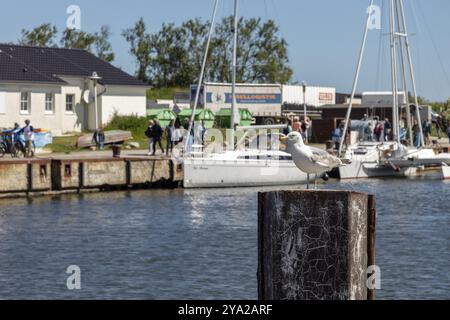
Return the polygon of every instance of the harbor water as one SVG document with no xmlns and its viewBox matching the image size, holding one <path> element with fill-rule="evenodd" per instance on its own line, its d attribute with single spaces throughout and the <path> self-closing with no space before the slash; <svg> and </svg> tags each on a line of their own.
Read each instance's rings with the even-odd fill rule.
<svg viewBox="0 0 450 320">
<path fill-rule="evenodd" d="M 257 192 L 271 189 L 251 188 L 245 189 L 135 191 L 61 196 L 50 198 L 18 199 L 0 200 L 0 299 L 248 299 L 257 299 Z M 377 263 L 381 269 L 381 290 L 377 292 L 377 299 L 450 299 L 450 184 L 442 181 L 406 180 L 367 180 L 344 183 L 331 182 L 321 188 L 346 189 L 376 194 L 378 214 L 377 239 Z M 81 274 L 81 290 L 68 290 L 66 269 L 72 265 L 80 266 Z"/>
</svg>

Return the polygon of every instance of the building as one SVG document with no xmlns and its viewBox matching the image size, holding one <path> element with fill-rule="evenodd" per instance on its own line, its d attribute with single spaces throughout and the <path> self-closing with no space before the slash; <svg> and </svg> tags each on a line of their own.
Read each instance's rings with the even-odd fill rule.
<svg viewBox="0 0 450 320">
<path fill-rule="evenodd" d="M 35 127 L 50 130 L 54 135 L 96 129 L 96 120 L 101 124 L 106 124 L 111 118 L 114 113 L 127 115 L 134 114 L 145 117 L 146 111 L 146 92 L 149 86 L 110 64 L 83 50 L 73 49 L 30 47 L 5 44 L 0 44 L 0 128 L 12 127 L 15 122 L 22 124 L 26 119 L 30 119 Z M 101 78 L 98 83 L 97 116 L 95 116 L 94 81 L 89 78 L 95 71 Z"/>
<path fill-rule="evenodd" d="M 339 105 L 342 104 L 350 104 L 351 94 L 341 93 L 336 93 L 336 101 L 335 103 Z M 360 94 L 356 94 L 354 97 L 353 105 L 358 105 L 362 104 L 362 95 Z"/>
<path fill-rule="evenodd" d="M 392 92 L 363 92 L 365 93 L 355 95 L 355 98 L 350 117 L 351 120 L 361 120 L 368 117 L 373 119 L 384 120 L 386 117 L 392 121 L 392 114 L 393 97 Z M 319 108 L 321 114 L 321 118 L 314 121 L 313 132 L 313 136 L 316 142 L 325 142 L 331 138 L 331 133 L 341 122 L 345 120 L 349 106 L 351 95 L 338 93 L 337 95 L 336 104 L 324 105 Z M 399 92 L 398 97 L 401 106 L 406 105 L 406 97 L 404 92 Z"/>
<path fill-rule="evenodd" d="M 236 84 L 236 103 L 238 108 L 247 109 L 251 112 L 256 119 L 257 124 L 273 124 L 277 121 L 288 115 L 296 114 L 300 116 L 303 115 L 303 105 L 306 97 L 306 101 L 309 116 L 314 115 L 317 113 L 314 109 L 325 104 L 335 104 L 335 88 L 315 87 L 307 86 L 305 98 L 303 94 L 303 87 L 299 85 L 259 84 Z M 228 83 L 205 83 L 201 90 L 199 107 L 204 107 L 216 112 L 222 109 L 231 108 L 232 98 L 232 85 Z M 191 86 L 191 104 L 195 99 L 197 85 Z"/>
<path fill-rule="evenodd" d="M 303 92 L 304 89 L 302 85 L 282 85 L 283 104 L 296 105 L 302 106 L 306 102 L 307 106 L 315 108 L 330 104 L 335 104 L 336 98 L 336 89 L 329 87 L 305 86 L 305 92 Z"/>
</svg>

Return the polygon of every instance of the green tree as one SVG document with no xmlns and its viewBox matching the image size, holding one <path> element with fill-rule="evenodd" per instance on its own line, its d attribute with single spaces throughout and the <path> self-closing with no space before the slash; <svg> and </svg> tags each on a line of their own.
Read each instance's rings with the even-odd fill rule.
<svg viewBox="0 0 450 320">
<path fill-rule="evenodd" d="M 96 35 L 87 33 L 86 32 L 73 29 L 66 29 L 63 33 L 62 38 L 60 42 L 64 48 L 73 49 L 79 49 L 86 50 L 92 52 L 92 48 L 95 43 L 97 39 Z"/>
<path fill-rule="evenodd" d="M 100 32 L 96 33 L 95 36 L 94 46 L 95 48 L 95 54 L 101 59 L 108 62 L 112 62 L 114 60 L 115 56 L 114 52 L 113 52 L 111 43 L 109 41 L 111 34 L 109 26 L 105 25 L 101 27 Z"/>
<path fill-rule="evenodd" d="M 145 23 L 142 17 L 132 28 L 127 29 L 122 32 L 122 35 L 130 45 L 130 54 L 133 55 L 136 60 L 137 66 L 137 70 L 136 74 L 137 78 L 143 81 L 147 82 L 149 79 L 148 74 L 147 74 L 152 60 L 151 53 L 151 36 L 147 32 Z"/>
<path fill-rule="evenodd" d="M 145 25 L 142 19 L 133 27 L 124 31 L 123 35 L 130 44 L 130 53 L 136 58 L 138 66 L 137 74 L 140 79 L 148 81 L 155 87 L 187 87 L 197 81 L 203 58 L 209 27 L 209 22 L 203 22 L 199 19 L 187 20 L 179 26 L 172 24 L 163 24 L 160 30 L 151 34 L 147 33 Z M 290 81 L 293 73 L 289 65 L 286 41 L 278 36 L 279 30 L 275 23 L 271 20 L 264 22 L 260 19 L 248 19 L 240 18 L 238 26 L 239 30 L 237 58 L 237 81 L 255 83 L 286 83 Z M 205 79 L 210 81 L 231 82 L 232 47 L 233 37 L 233 17 L 226 17 L 218 24 L 208 54 L 208 61 Z"/>
<path fill-rule="evenodd" d="M 259 18 L 246 19 L 241 18 L 238 23 L 237 73 L 237 82 L 262 83 L 285 83 L 289 82 L 292 76 L 293 72 L 289 65 L 287 42 L 278 36 L 279 30 L 274 21 L 270 20 L 264 22 Z M 225 17 L 217 27 L 217 31 L 213 41 L 212 67 L 210 70 L 209 76 L 215 81 L 220 81 L 231 82 L 232 44 L 234 29 L 233 17 Z"/>
<path fill-rule="evenodd" d="M 45 23 L 31 30 L 22 29 L 21 33 L 23 37 L 19 40 L 19 44 L 24 45 L 30 46 L 47 47 L 55 46 L 54 40 L 57 34 L 57 28 L 53 25 L 49 23 Z"/>
</svg>

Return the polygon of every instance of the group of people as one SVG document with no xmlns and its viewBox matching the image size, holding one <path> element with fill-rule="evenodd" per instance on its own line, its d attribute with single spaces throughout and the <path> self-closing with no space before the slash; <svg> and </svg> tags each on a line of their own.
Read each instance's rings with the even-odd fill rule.
<svg viewBox="0 0 450 320">
<path fill-rule="evenodd" d="M 149 124 L 147 130 L 145 131 L 145 135 L 148 139 L 149 153 L 147 154 L 153 156 L 156 154 L 158 145 L 163 154 L 170 155 L 173 151 L 174 147 L 178 145 L 187 139 L 189 139 L 188 144 L 188 149 L 192 148 L 192 146 L 197 138 L 203 146 L 204 144 L 205 146 L 207 129 L 203 119 L 198 126 L 194 121 L 189 136 L 187 133 L 189 129 L 189 121 L 187 118 L 183 125 L 178 117 L 176 120 L 171 120 L 169 124 L 163 129 L 158 120 L 149 120 Z M 164 134 L 166 138 L 166 149 L 163 148 L 162 142 Z"/>
<path fill-rule="evenodd" d="M 291 124 L 291 120 L 287 120 L 287 128 L 282 132 L 286 135 L 292 132 L 297 132 L 301 134 L 305 142 L 309 141 L 311 137 L 312 121 L 308 116 L 304 119 L 300 120 L 300 117 L 296 116 L 297 117 L 294 117 L 292 122 Z"/>
<path fill-rule="evenodd" d="M 9 135 L 11 148 L 16 148 L 17 143 L 23 143 L 20 148 L 24 150 L 25 157 L 30 158 L 34 156 L 33 144 L 35 137 L 35 130 L 31 124 L 30 120 L 26 119 L 24 128 L 17 123 L 14 124 L 14 128 L 12 130 L 2 131 L 3 134 Z M 23 137 L 23 142 L 21 138 L 21 137 Z"/>
<path fill-rule="evenodd" d="M 438 136 L 439 139 L 441 139 L 443 134 L 446 134 L 449 140 L 449 144 L 450 142 L 450 119 L 447 119 L 444 113 L 443 113 L 436 117 L 436 120 L 435 118 L 434 122 L 436 128 L 436 132 Z"/>
<path fill-rule="evenodd" d="M 387 118 L 382 122 L 378 122 L 374 125 L 370 121 L 364 132 L 368 141 L 375 141 L 380 142 L 387 141 L 391 140 L 392 136 L 392 125 L 388 118 Z"/>
<path fill-rule="evenodd" d="M 378 121 L 375 125 L 370 121 L 364 131 L 364 133 L 366 140 L 371 141 L 383 142 L 392 140 L 392 124 L 387 118 L 382 122 Z M 412 131 L 414 146 L 419 147 L 421 144 L 421 132 L 423 134 L 425 145 L 429 145 L 431 143 L 432 129 L 432 123 L 427 119 L 422 122 L 420 127 L 418 120 L 414 120 Z M 448 137 L 450 143 L 450 121 L 448 122 L 442 114 L 433 122 L 436 127 L 436 132 L 438 136 L 438 140 L 442 138 L 442 133 L 445 132 Z M 334 130 L 332 136 L 334 140 L 340 140 L 342 130 L 341 125 Z M 405 141 L 407 137 L 407 133 L 404 128 L 400 128 L 400 138 Z"/>
</svg>

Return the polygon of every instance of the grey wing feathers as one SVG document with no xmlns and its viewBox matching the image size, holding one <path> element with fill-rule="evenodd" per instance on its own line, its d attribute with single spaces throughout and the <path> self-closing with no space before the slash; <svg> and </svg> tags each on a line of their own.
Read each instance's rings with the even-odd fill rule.
<svg viewBox="0 0 450 320">
<path fill-rule="evenodd" d="M 310 147 L 311 152 L 312 150 L 313 155 L 321 157 L 324 156 L 328 156 L 330 155 L 327 151 L 320 149 L 312 147 Z"/>
<path fill-rule="evenodd" d="M 342 164 L 341 160 L 338 158 L 333 156 L 327 152 L 327 151 L 315 148 L 310 148 L 313 154 L 312 158 L 312 162 L 313 161 L 320 164 L 324 166 L 327 166 L 332 168 L 337 166 L 341 166 Z"/>
</svg>

